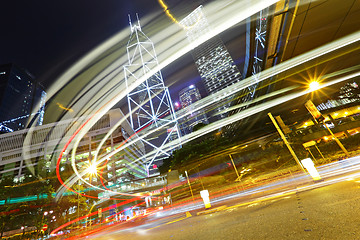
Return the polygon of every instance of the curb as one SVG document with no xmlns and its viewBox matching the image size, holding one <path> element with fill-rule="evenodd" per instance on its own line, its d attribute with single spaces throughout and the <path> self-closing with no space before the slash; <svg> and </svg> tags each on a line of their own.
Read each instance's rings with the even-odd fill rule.
<svg viewBox="0 0 360 240">
<path fill-rule="evenodd" d="M 225 205 L 215 208 L 202 211 L 198 212 L 197 211 L 197 215 L 211 214 L 212 213 L 220 211 L 226 208 L 227 206 L 228 205 Z"/>
</svg>

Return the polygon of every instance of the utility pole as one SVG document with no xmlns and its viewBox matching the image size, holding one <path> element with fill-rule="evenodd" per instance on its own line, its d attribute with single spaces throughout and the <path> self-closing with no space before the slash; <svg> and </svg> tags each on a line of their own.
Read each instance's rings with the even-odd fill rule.
<svg viewBox="0 0 360 240">
<path fill-rule="evenodd" d="M 325 122 L 324 120 L 323 123 L 332 136 L 335 141 L 345 154 L 349 159 L 350 156 L 348 152 L 341 142 L 340 141 L 333 133 L 330 128 L 329 128 Z"/>
<path fill-rule="evenodd" d="M 306 170 L 303 167 L 296 155 L 292 148 L 291 147 L 285 136 L 278 125 L 276 121 L 270 112 L 269 111 L 268 115 L 276 128 L 285 144 L 289 150 L 291 154 L 297 163 L 306 174 Z"/>
<path fill-rule="evenodd" d="M 333 138 L 342 150 L 346 155 L 347 157 L 351 157 L 350 156 L 348 152 L 339 140 L 333 133 L 327 125 L 325 121 L 325 119 L 316 107 L 311 100 L 308 100 L 305 104 L 305 106 L 313 117 L 317 123 L 322 123 L 326 128 L 332 136 Z M 331 115 L 329 118 L 331 119 Z"/>
<path fill-rule="evenodd" d="M 193 191 L 192 190 L 188 175 L 187 171 L 185 169 L 185 172 L 187 179 L 190 190 L 192 196 L 193 202 L 194 200 Z"/>
<path fill-rule="evenodd" d="M 235 164 L 234 163 L 233 159 L 230 153 L 229 156 L 231 160 L 233 166 L 237 176 L 237 179 L 234 181 L 238 181 L 241 182 L 242 189 L 243 191 L 245 190 L 243 185 L 241 181 L 241 176 L 239 174 Z"/>
</svg>

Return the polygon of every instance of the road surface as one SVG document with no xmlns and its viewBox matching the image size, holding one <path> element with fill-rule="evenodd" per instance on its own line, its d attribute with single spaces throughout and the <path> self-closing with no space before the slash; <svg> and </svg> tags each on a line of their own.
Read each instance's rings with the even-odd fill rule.
<svg viewBox="0 0 360 240">
<path fill-rule="evenodd" d="M 136 223 L 128 223 L 117 225 L 103 231 L 86 237 L 89 239 L 116 239 L 120 240 L 139 239 L 154 239 L 158 240 L 165 239 L 202 239 L 206 240 L 215 239 L 319 239 L 360 239 L 360 178 L 356 179 L 351 178 L 346 181 L 305 191 L 296 190 L 284 196 L 228 206 L 220 211 L 213 213 L 198 215 L 194 212 L 187 216 L 182 214 L 151 222 L 144 221 L 136 227 Z"/>
</svg>

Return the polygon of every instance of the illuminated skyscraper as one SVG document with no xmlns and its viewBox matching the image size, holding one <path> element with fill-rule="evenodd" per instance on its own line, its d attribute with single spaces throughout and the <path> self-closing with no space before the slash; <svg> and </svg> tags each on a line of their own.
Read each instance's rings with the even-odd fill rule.
<svg viewBox="0 0 360 240">
<path fill-rule="evenodd" d="M 183 89 L 179 92 L 179 97 L 182 108 L 184 108 L 187 110 L 186 113 L 190 113 L 180 121 L 181 123 L 180 127 L 181 129 L 181 133 L 184 135 L 188 134 L 192 132 L 194 126 L 200 123 L 208 124 L 209 123 L 205 114 L 204 110 L 193 111 L 192 104 L 201 99 L 201 96 L 199 90 L 194 86 L 196 85 L 190 85 L 190 86 Z"/>
<path fill-rule="evenodd" d="M 162 165 L 162 159 L 169 157 L 172 150 L 177 146 L 170 146 L 165 149 L 166 145 L 176 139 L 180 139 L 177 122 L 168 88 L 164 84 L 160 69 L 151 76 L 146 76 L 152 70 L 158 66 L 158 62 L 153 42 L 143 33 L 139 21 L 134 24 L 130 22 L 131 32 L 130 38 L 127 45 L 128 63 L 124 68 L 124 72 L 129 95 L 127 95 L 131 126 L 145 145 L 146 153 L 153 153 L 145 159 L 149 177 L 158 173 L 157 166 Z"/>
<path fill-rule="evenodd" d="M 219 37 L 215 36 L 199 46 L 193 49 L 192 53 L 198 70 L 207 91 L 209 95 L 213 94 L 241 80 L 242 78 L 240 72 L 234 63 L 229 53 L 221 39 Z M 191 13 L 180 22 L 180 23 L 185 29 L 187 37 L 190 42 L 195 42 L 202 36 L 212 31 L 203 12 L 203 7 L 200 6 Z M 216 109 L 217 113 L 229 107 L 230 103 L 226 103 Z M 225 117 L 225 113 L 220 116 Z"/>
<path fill-rule="evenodd" d="M 12 132 L 26 128 L 28 122 L 33 118 L 37 117 L 35 125 L 42 125 L 44 113 L 44 107 L 46 96 L 46 94 L 42 86 L 35 81 L 33 76 L 28 72 L 20 68 L 13 64 L 5 64 L 0 66 L 0 133 Z M 37 110 L 37 116 L 30 116 L 33 110 Z"/>
</svg>

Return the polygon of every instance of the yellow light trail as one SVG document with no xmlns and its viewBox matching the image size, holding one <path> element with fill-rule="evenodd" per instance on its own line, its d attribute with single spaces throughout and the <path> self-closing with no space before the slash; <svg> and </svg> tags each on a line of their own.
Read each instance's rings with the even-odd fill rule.
<svg viewBox="0 0 360 240">
<path fill-rule="evenodd" d="M 61 103 L 56 103 L 59 107 L 60 108 L 70 112 L 73 112 L 73 109 L 64 107 Z"/>
<path fill-rule="evenodd" d="M 158 0 L 158 1 L 163 8 L 165 13 L 173 22 L 177 24 L 184 29 L 190 29 L 195 26 L 196 26 L 196 25 L 203 16 L 202 17 L 202 12 L 201 14 L 198 18 L 193 25 L 189 26 L 186 26 L 182 24 L 173 16 L 168 8 L 168 7 L 164 1 L 162 0 Z"/>
<path fill-rule="evenodd" d="M 258 81 L 262 81 L 270 77 L 275 75 L 323 55 L 347 45 L 355 41 L 359 40 L 360 33 L 346 37 L 335 42 L 309 52 L 287 61 L 277 66 L 276 70 L 272 69 L 265 70 L 261 75 Z M 217 96 L 213 96 L 202 99 L 194 104 L 194 111 L 197 111 L 211 104 L 237 92 L 253 84 L 254 82 L 253 77 L 244 80 L 215 94 Z M 198 132 L 186 136 L 182 140 L 184 144 L 207 133 L 229 124 L 233 122 L 249 116 L 258 112 L 258 109 L 252 110 L 252 114 L 244 115 L 245 111 L 241 111 L 242 115 L 235 115 L 239 118 L 228 121 L 217 122 L 202 129 L 202 132 Z M 138 139 L 133 142 L 127 144 L 108 155 L 98 160 L 98 165 L 109 157 L 129 146 L 140 139 Z M 274 101 L 270 104 L 264 110 L 274 106 L 284 101 L 288 101 L 302 95 L 287 95 L 288 100 L 282 99 L 279 101 Z M 174 148 L 181 143 L 173 141 L 172 146 L 167 145 L 163 148 Z M 186 116 L 191 113 L 185 113 L 180 116 L 179 119 Z M 151 156 L 154 152 L 146 153 L 146 157 Z M 145 136 L 152 133 L 157 130 L 154 130 L 147 133 Z M 84 128 L 84 136 L 88 130 Z M 323 85 L 320 87 L 324 87 L 328 85 Z M 306 95 L 306 92 L 301 93 Z M 80 135 L 78 140 L 80 142 Z M 88 128 L 90 129 L 91 123 Z M 227 94 L 223 93 L 231 92 Z M 110 132 L 107 134 L 111 134 L 111 130 Z"/>
<path fill-rule="evenodd" d="M 80 140 L 102 116 L 117 103 L 126 97 L 124 77 L 113 70 L 127 63 L 127 56 L 121 55 L 118 59 L 113 61 L 104 68 L 73 98 L 74 100 L 68 105 L 76 113 L 76 117 L 83 115 L 90 115 L 101 107 L 103 108 L 95 117 L 91 119 L 78 136 Z M 267 7 L 278 1 L 265 1 L 258 0 L 248 4 L 244 1 L 234 1 L 226 7 L 219 7 L 220 3 L 215 1 L 214 4 L 207 6 L 211 13 L 214 13 L 214 20 L 221 19 L 221 21 L 215 21 L 214 32 L 205 36 L 195 43 L 184 45 L 184 40 L 175 45 L 171 43 L 173 45 L 163 44 L 167 38 L 172 37 L 166 32 L 170 27 L 157 33 L 163 37 L 160 39 L 159 48 L 164 50 L 159 55 L 164 56 L 158 67 L 148 73 L 129 86 L 130 91 L 134 89 L 143 82 L 155 73 L 172 63 L 189 52 L 195 47 L 199 45 L 218 34 L 226 30 L 264 8 Z M 360 37 L 360 33 L 357 32 L 343 38 L 280 64 L 274 68 L 263 71 L 255 83 L 255 78 L 249 78 L 242 81 L 237 84 L 227 88 L 220 92 L 210 98 L 205 98 L 198 102 L 194 105 L 196 109 L 201 109 L 213 103 L 238 92 L 247 87 L 281 73 L 343 47 L 359 41 Z M 49 92 L 49 98 L 56 95 L 69 81 L 72 81 L 77 74 L 85 69 L 105 52 L 128 37 L 128 32 L 124 30 L 91 52 L 82 59 L 61 76 Z M 242 118 L 250 116 L 252 112 L 245 112 L 242 114 L 223 122 L 212 125 L 207 131 L 229 124 Z M 76 131 L 78 125 L 75 124 L 70 126 L 64 138 L 70 137 L 72 133 Z M 101 80 L 105 80 L 100 83 L 109 83 L 103 87 L 94 86 Z M 31 133 L 26 138 L 29 144 L 31 142 Z M 86 92 L 91 90 L 91 98 L 87 97 Z M 106 157 L 99 159 L 98 164 L 106 160 Z M 126 147 L 132 143 L 128 143 L 118 150 L 119 151 Z M 263 110 L 268 109 L 271 105 L 263 106 Z M 191 138 L 195 139 L 197 136 L 188 136 L 187 141 Z M 273 107 L 280 102 L 271 102 Z M 180 33 L 175 32 L 175 36 L 179 36 Z M 81 120 L 79 124 L 83 123 L 86 120 Z M 181 117 L 187 116 L 184 113 Z M 173 147 L 168 145 L 166 148 Z M 199 137 L 204 134 L 198 134 Z M 65 115 L 64 118 L 69 116 Z"/>
<path fill-rule="evenodd" d="M 167 5 L 166 5 L 164 1 L 160 0 L 157 1 L 161 4 L 160 5 L 164 8 L 164 11 L 169 18 L 174 22 L 180 25 L 180 24 L 170 12 Z"/>
</svg>

